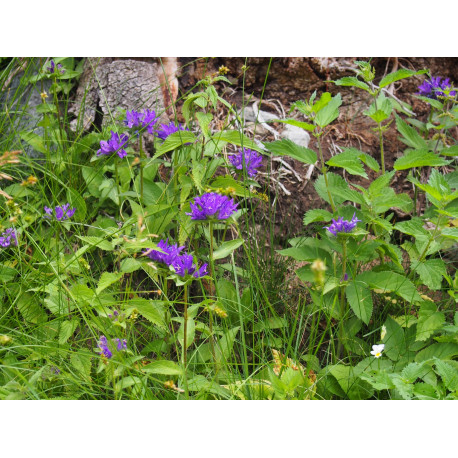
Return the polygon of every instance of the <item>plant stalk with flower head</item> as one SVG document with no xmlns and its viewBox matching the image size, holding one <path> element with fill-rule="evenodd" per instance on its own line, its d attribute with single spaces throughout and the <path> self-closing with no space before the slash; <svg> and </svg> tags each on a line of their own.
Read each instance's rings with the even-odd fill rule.
<svg viewBox="0 0 458 458">
<path fill-rule="evenodd" d="M 249 177 L 254 177 L 258 172 L 257 168 L 259 168 L 262 164 L 262 156 L 255 151 L 251 150 L 247 148 L 242 148 L 244 149 L 240 151 L 236 154 L 229 155 L 229 162 L 238 170 L 245 171 Z"/>
</svg>

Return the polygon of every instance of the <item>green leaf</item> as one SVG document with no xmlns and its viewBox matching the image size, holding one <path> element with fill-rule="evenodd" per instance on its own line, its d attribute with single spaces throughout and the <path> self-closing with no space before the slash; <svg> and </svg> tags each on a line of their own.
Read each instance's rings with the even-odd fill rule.
<svg viewBox="0 0 458 458">
<path fill-rule="evenodd" d="M 234 327 L 224 333 L 224 334 L 219 340 L 216 346 L 216 357 L 220 362 L 225 363 L 230 356 L 234 345 L 236 336 L 240 328 L 241 327 Z"/>
<path fill-rule="evenodd" d="M 426 149 L 420 150 L 412 150 L 408 152 L 403 156 L 397 159 L 394 164 L 394 170 L 403 170 L 412 168 L 416 167 L 433 166 L 441 166 L 449 164 L 451 162 L 446 160 L 434 153 L 430 152 Z"/>
<path fill-rule="evenodd" d="M 187 322 L 186 337 L 187 335 L 186 348 L 185 350 L 191 346 L 194 340 L 195 336 L 195 322 L 192 318 L 188 318 Z M 182 347 L 184 347 L 184 320 L 182 317 L 180 320 L 182 323 L 178 331 L 177 336 L 179 342 Z"/>
<path fill-rule="evenodd" d="M 288 139 L 283 139 L 273 142 L 264 144 L 265 148 L 274 154 L 280 156 L 288 156 L 301 162 L 308 164 L 315 164 L 317 160 L 317 156 L 315 152 L 310 149 L 296 144 Z"/>
<path fill-rule="evenodd" d="M 453 392 L 458 390 L 458 369 L 455 367 L 441 360 L 436 358 L 435 361 L 435 365 L 437 374 L 441 377 L 443 381 L 445 386 L 448 390 Z"/>
<path fill-rule="evenodd" d="M 373 208 L 376 214 L 384 213 L 385 212 L 392 208 L 398 208 L 405 212 L 410 212 L 413 206 L 413 203 L 410 197 L 406 194 L 395 194 L 395 191 L 391 188 L 385 188 L 383 193 L 380 193 L 377 197 L 372 200 Z"/>
<path fill-rule="evenodd" d="M 233 252 L 244 243 L 243 239 L 236 239 L 225 242 L 223 242 L 217 250 L 213 252 L 213 257 L 215 260 L 220 259 L 222 259 L 226 257 Z"/>
<path fill-rule="evenodd" d="M 18 274 L 18 271 L 11 267 L 0 264 L 0 282 L 6 283 L 13 280 Z"/>
<path fill-rule="evenodd" d="M 395 171 L 391 171 L 384 174 L 379 177 L 372 182 L 369 187 L 368 190 L 371 196 L 374 197 L 378 195 L 384 191 L 391 181 L 395 173 Z"/>
<path fill-rule="evenodd" d="M 265 154 L 265 152 L 252 140 L 237 130 L 229 130 L 227 131 L 223 131 L 215 133 L 212 137 L 216 142 L 223 141 L 233 144 L 237 146 L 242 146 Z"/>
<path fill-rule="evenodd" d="M 267 122 L 271 123 L 276 122 L 290 125 L 298 127 L 306 130 L 311 132 L 315 130 L 315 125 L 293 119 L 288 119 L 290 118 L 286 119 L 275 119 L 267 121 Z"/>
<path fill-rule="evenodd" d="M 427 150 L 428 146 L 426 142 L 418 133 L 414 128 L 410 126 L 398 116 L 396 116 L 396 123 L 398 131 L 404 136 L 400 139 L 402 142 L 415 149 L 422 150 Z"/>
<path fill-rule="evenodd" d="M 446 227 L 442 229 L 441 234 L 443 236 L 447 238 L 452 238 L 450 239 L 458 240 L 458 228 L 454 227 Z"/>
<path fill-rule="evenodd" d="M 409 302 L 420 301 L 422 300 L 414 285 L 407 277 L 398 273 L 390 271 L 367 271 L 369 272 L 364 272 L 358 275 L 355 279 L 363 282 L 372 289 L 376 289 L 381 290 L 385 293 L 389 292 L 393 292 Z"/>
<path fill-rule="evenodd" d="M 304 217 L 303 222 L 305 226 L 313 222 L 319 221 L 322 222 L 328 222 L 332 220 L 332 216 L 333 216 L 329 211 L 320 209 L 314 209 L 307 211 L 307 212 Z"/>
<path fill-rule="evenodd" d="M 422 363 L 413 362 L 404 367 L 401 373 L 402 378 L 409 383 L 414 383 L 417 379 L 422 377 L 426 371 L 427 372 L 431 369 L 424 366 L 424 362 Z"/>
<path fill-rule="evenodd" d="M 422 74 L 427 73 L 427 70 L 423 70 L 417 71 L 406 69 L 403 68 L 395 72 L 389 74 L 380 81 L 379 86 L 381 88 L 383 88 L 397 81 L 414 75 L 418 75 Z"/>
<path fill-rule="evenodd" d="M 45 154 L 47 153 L 47 149 L 44 143 L 44 139 L 40 136 L 32 132 L 28 131 L 24 132 L 19 133 L 20 138 L 30 145 L 34 149 L 39 152 Z"/>
<path fill-rule="evenodd" d="M 209 139 L 210 138 L 210 134 L 209 125 L 213 118 L 213 116 L 211 113 L 207 113 L 197 112 L 196 117 L 198 121 L 205 138 Z"/>
<path fill-rule="evenodd" d="M 167 360 L 157 360 L 143 367 L 142 366 L 142 371 L 148 373 L 158 374 L 165 375 L 182 375 L 183 371 L 181 367 L 173 361 Z"/>
<path fill-rule="evenodd" d="M 26 322 L 37 324 L 42 323 L 47 321 L 47 315 L 41 306 L 40 306 L 35 297 L 28 293 L 23 293 L 17 301 L 17 305 L 18 309 Z"/>
<path fill-rule="evenodd" d="M 376 122 L 379 123 L 389 118 L 393 110 L 393 106 L 390 99 L 386 98 L 384 94 L 381 92 L 377 99 L 377 104 L 374 102 L 370 107 L 368 111 L 363 113 L 368 116 Z"/>
<path fill-rule="evenodd" d="M 79 320 L 74 319 L 69 321 L 67 320 L 62 321 L 60 325 L 59 340 L 59 344 L 65 344 L 67 341 L 73 334 L 75 330 L 79 323 Z"/>
<path fill-rule="evenodd" d="M 399 231 L 406 234 L 411 235 L 417 238 L 429 238 L 429 232 L 423 228 L 423 219 L 416 217 L 414 217 L 409 220 L 400 222 L 395 225 L 394 228 Z"/>
<path fill-rule="evenodd" d="M 450 147 L 442 149 L 440 153 L 441 155 L 452 156 L 458 156 L 458 145 L 455 145 Z"/>
<path fill-rule="evenodd" d="M 319 100 L 313 104 L 312 109 L 313 113 L 317 113 L 321 110 L 331 101 L 332 97 L 331 93 L 327 92 L 323 92 Z M 311 97 L 310 102 L 311 103 L 313 102 L 312 98 Z M 295 106 L 300 102 L 296 102 Z M 317 93 L 315 92 L 312 97 Z M 307 114 L 306 111 L 305 114 Z"/>
<path fill-rule="evenodd" d="M 447 360 L 453 357 L 458 355 L 458 344 L 449 342 L 445 343 L 436 343 L 429 346 L 422 350 L 416 355 L 415 360 L 417 362 L 433 359 L 434 357 L 438 358 L 442 360 Z"/>
<path fill-rule="evenodd" d="M 423 284 L 427 286 L 433 290 L 437 290 L 441 289 L 442 277 L 446 275 L 446 267 L 444 262 L 440 259 L 429 259 L 422 262 L 415 266 L 414 270 L 418 273 Z"/>
<path fill-rule="evenodd" d="M 96 247 L 106 251 L 113 251 L 113 244 L 104 237 L 86 236 L 77 236 L 78 238 L 91 247 Z"/>
<path fill-rule="evenodd" d="M 425 301 L 421 306 L 419 312 L 419 316 L 417 324 L 416 337 L 416 341 L 424 341 L 428 339 L 434 332 L 441 328 L 445 321 L 445 316 L 442 312 L 438 312 L 436 307 L 434 303 L 430 303 L 429 301 Z"/>
<path fill-rule="evenodd" d="M 329 366 L 331 374 L 334 376 L 342 389 L 351 400 L 361 400 L 370 398 L 373 394 L 373 390 L 369 383 L 363 380 L 361 380 L 355 372 L 354 368 L 340 364 L 335 364 L 337 365 Z"/>
<path fill-rule="evenodd" d="M 196 140 L 196 136 L 192 132 L 186 131 L 178 131 L 168 136 L 162 145 L 159 146 L 156 153 L 153 158 L 159 157 L 168 152 L 174 150 L 179 147 L 187 143 L 194 143 Z"/>
<path fill-rule="evenodd" d="M 322 128 L 328 125 L 336 119 L 339 115 L 339 108 L 342 103 L 341 95 L 337 94 L 336 96 L 331 99 L 329 103 L 325 106 L 316 114 L 315 119 L 316 124 Z"/>
<path fill-rule="evenodd" d="M 365 324 L 368 324 L 372 315 L 373 307 L 372 297 L 370 289 L 366 287 L 364 283 L 357 281 L 353 281 L 348 284 L 346 291 L 346 296 L 351 308 L 357 317 L 361 319 Z"/>
<path fill-rule="evenodd" d="M 96 294 L 98 295 L 104 290 L 111 285 L 116 282 L 119 281 L 123 274 L 122 273 L 110 272 L 104 272 L 101 276 L 96 290 Z"/>
<path fill-rule="evenodd" d="M 164 319 L 166 309 L 165 307 L 167 303 L 163 301 L 149 300 L 142 298 L 138 298 L 136 299 L 132 299 L 128 301 L 126 311 L 125 310 L 126 316 L 130 316 L 131 313 L 135 310 L 141 315 L 149 321 L 154 324 L 166 330 Z"/>
<path fill-rule="evenodd" d="M 121 261 L 120 270 L 121 272 L 126 273 L 130 273 L 140 269 L 142 267 L 142 263 L 137 260 L 133 258 L 126 258 Z"/>
<path fill-rule="evenodd" d="M 286 319 L 282 317 L 272 317 L 262 321 L 255 324 L 253 328 L 253 332 L 262 332 L 268 329 L 276 329 L 283 328 L 287 327 L 288 323 Z"/>
<path fill-rule="evenodd" d="M 345 201 L 350 201 L 363 204 L 364 200 L 362 195 L 356 191 L 350 189 L 346 181 L 340 176 L 332 172 L 328 172 L 327 175 L 329 190 L 336 205 L 339 205 Z M 314 185 L 316 191 L 322 199 L 329 203 L 329 198 L 324 177 L 321 173 Z"/>
<path fill-rule="evenodd" d="M 360 159 L 358 157 L 353 151 L 348 150 L 334 156 L 329 160 L 325 163 L 331 166 L 340 167 L 345 169 L 349 173 L 355 175 L 363 176 L 364 178 L 368 178 L 366 172 L 365 172 Z"/>
<path fill-rule="evenodd" d="M 370 90 L 369 85 L 364 82 L 360 81 L 357 77 L 344 77 L 340 79 L 335 81 L 334 82 L 335 85 L 342 86 L 357 87 L 364 90 L 369 92 Z"/>
<path fill-rule="evenodd" d="M 392 361 L 397 361 L 406 351 L 406 344 L 403 329 L 398 323 L 388 316 L 384 324 L 386 331 L 383 341 L 385 345 L 384 352 Z"/>
</svg>

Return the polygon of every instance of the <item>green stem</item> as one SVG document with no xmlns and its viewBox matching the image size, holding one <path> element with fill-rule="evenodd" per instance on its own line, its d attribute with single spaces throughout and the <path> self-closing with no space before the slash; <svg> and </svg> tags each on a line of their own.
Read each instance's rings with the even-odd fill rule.
<svg viewBox="0 0 458 458">
<path fill-rule="evenodd" d="M 214 261 L 213 256 L 214 249 L 213 244 L 213 221 L 210 221 L 209 225 L 210 239 L 210 267 L 211 271 L 210 292 L 211 290 L 211 284 L 214 280 L 215 292 L 217 287 L 217 283 L 215 273 Z M 215 367 L 215 372 L 218 372 L 218 368 L 214 343 L 213 334 L 213 315 L 211 310 L 209 310 L 209 319 L 210 337 L 210 341 L 212 356 Z"/>
<path fill-rule="evenodd" d="M 118 164 L 118 157 L 116 153 L 115 162 L 115 178 L 117 190 L 118 198 L 119 205 L 120 203 L 120 187 L 119 183 Z"/>
<path fill-rule="evenodd" d="M 344 318 L 346 314 L 345 288 L 346 286 L 341 286 L 340 310 L 340 316 L 341 314 L 340 320 L 341 320 L 339 328 L 339 338 L 338 349 L 337 353 L 340 358 L 343 358 L 344 354 L 343 339 L 344 341 L 344 327 L 343 329 Z M 342 275 L 345 279 L 346 269 L 347 255 L 347 251 L 346 240 L 344 240 L 342 244 L 343 252 L 343 264 Z"/>
<path fill-rule="evenodd" d="M 381 174 L 384 175 L 385 173 L 385 168 L 384 153 L 383 138 L 382 127 L 381 122 L 378 123 L 379 137 L 380 146 L 381 158 Z"/>
<path fill-rule="evenodd" d="M 184 289 L 184 325 L 183 348 L 183 355 L 184 379 L 185 393 L 186 399 L 189 399 L 189 394 L 187 374 L 187 335 L 188 313 L 188 292 L 187 287 L 189 286 L 185 282 Z"/>
<path fill-rule="evenodd" d="M 326 188 L 329 199 L 330 204 L 333 212 L 335 213 L 336 209 L 332 196 L 330 192 L 329 187 L 324 159 L 321 143 L 319 137 L 320 133 L 319 131 L 318 136 L 316 136 L 318 144 L 320 158 L 321 164 L 321 170 L 323 174 Z"/>
<path fill-rule="evenodd" d="M 141 189 L 140 194 L 140 199 L 143 206 L 144 185 L 144 154 L 142 142 L 142 135 L 140 132 L 139 142 L 140 162 L 140 185 Z"/>
</svg>

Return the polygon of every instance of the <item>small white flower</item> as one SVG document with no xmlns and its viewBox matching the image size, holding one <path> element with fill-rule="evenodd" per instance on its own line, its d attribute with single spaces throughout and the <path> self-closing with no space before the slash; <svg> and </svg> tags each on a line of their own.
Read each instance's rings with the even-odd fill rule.
<svg viewBox="0 0 458 458">
<path fill-rule="evenodd" d="M 381 340 L 383 340 L 386 335 L 387 330 L 385 325 L 383 325 L 381 329 Z"/>
<path fill-rule="evenodd" d="M 376 358 L 382 357 L 381 356 L 385 346 L 384 344 L 379 344 L 381 345 L 374 345 L 372 346 L 372 350 L 370 353 Z"/>
</svg>

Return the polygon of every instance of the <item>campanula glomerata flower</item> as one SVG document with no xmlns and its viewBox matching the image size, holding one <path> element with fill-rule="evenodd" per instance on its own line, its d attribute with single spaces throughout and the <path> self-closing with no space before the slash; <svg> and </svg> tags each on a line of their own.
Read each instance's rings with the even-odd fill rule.
<svg viewBox="0 0 458 458">
<path fill-rule="evenodd" d="M 156 115 L 155 111 L 147 110 L 139 112 L 132 110 L 126 112 L 126 119 L 124 123 L 128 128 L 137 127 L 147 127 L 147 129 L 150 134 L 153 134 L 155 125 L 159 119 Z"/>
<path fill-rule="evenodd" d="M 0 246 L 4 248 L 8 247 L 12 244 L 16 246 L 18 245 L 17 239 L 17 235 L 15 230 L 11 228 L 9 228 L 4 231 L 0 237 Z"/>
<path fill-rule="evenodd" d="M 236 212 L 238 204 L 228 197 L 217 193 L 207 193 L 194 199 L 194 203 L 190 204 L 191 208 L 191 212 L 186 214 L 191 216 L 191 220 L 199 220 L 214 219 L 223 220 L 229 218 Z"/>
<path fill-rule="evenodd" d="M 110 155 L 116 153 L 121 159 L 127 156 L 127 152 L 123 148 L 127 145 L 128 141 L 128 134 L 123 134 L 119 135 L 118 133 L 111 131 L 111 138 L 107 141 L 100 141 L 100 148 L 97 153 L 97 156 L 104 155 Z"/>
<path fill-rule="evenodd" d="M 162 251 L 151 249 L 144 252 L 151 260 L 158 262 L 163 263 L 170 266 L 173 261 L 180 253 L 185 247 L 184 246 L 178 247 L 178 244 L 172 245 L 168 245 L 168 239 L 164 240 L 166 241 L 162 240 L 156 246 L 162 250 Z"/>
<path fill-rule="evenodd" d="M 323 228 L 327 229 L 332 235 L 336 236 L 339 233 L 349 233 L 356 227 L 357 223 L 362 221 L 357 218 L 355 213 L 350 221 L 344 220 L 343 217 L 340 217 L 336 220 L 332 218 L 332 224 L 329 226 Z"/>
<path fill-rule="evenodd" d="M 446 97 L 446 93 L 443 91 L 447 91 L 449 96 L 455 96 L 457 91 L 451 91 L 451 86 L 449 78 L 443 79 L 443 81 L 441 77 L 431 77 L 431 80 L 425 80 L 418 88 L 419 92 L 418 94 L 425 97 L 433 99 L 437 99 L 437 96 Z"/>
<path fill-rule="evenodd" d="M 180 124 L 176 125 L 172 122 L 171 121 L 168 125 L 166 124 L 161 124 L 161 129 L 157 130 L 156 129 L 155 135 L 159 138 L 163 140 L 164 140 L 170 135 L 180 130 L 183 131 L 189 131 L 189 129 L 185 127 Z"/>
<path fill-rule="evenodd" d="M 245 168 L 248 176 L 252 177 L 256 175 L 259 170 L 255 170 L 262 165 L 262 156 L 254 151 L 246 148 L 242 148 L 244 149 L 235 154 L 229 156 L 229 160 L 234 167 L 238 170 L 242 170 Z"/>
<path fill-rule="evenodd" d="M 51 218 L 54 216 L 58 221 L 62 221 L 71 218 L 74 214 L 76 210 L 74 207 L 70 209 L 69 210 L 70 204 L 68 203 L 61 206 L 56 206 L 54 212 L 53 209 L 46 206 L 44 208 L 45 213 L 44 217 L 47 218 Z"/>
</svg>

